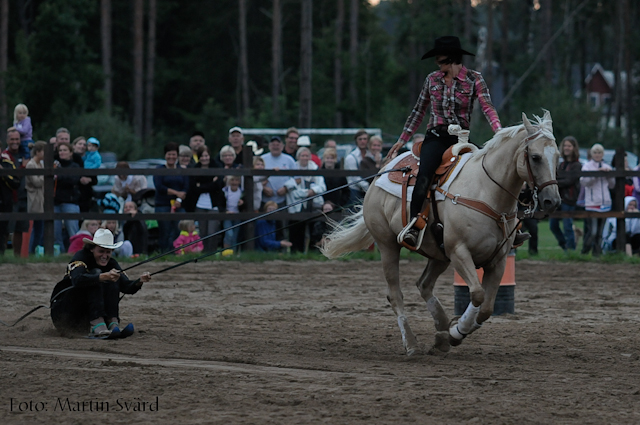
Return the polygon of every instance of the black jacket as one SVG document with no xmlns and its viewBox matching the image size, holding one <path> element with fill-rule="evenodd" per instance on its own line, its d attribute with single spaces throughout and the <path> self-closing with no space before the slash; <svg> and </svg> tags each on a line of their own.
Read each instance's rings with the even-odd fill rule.
<svg viewBox="0 0 640 425">
<path fill-rule="evenodd" d="M 184 203 L 184 207 L 187 212 L 194 212 L 196 207 L 197 202 L 201 194 L 205 193 L 209 193 L 211 198 L 212 207 L 218 207 L 220 212 L 224 212 L 226 209 L 226 198 L 222 190 L 225 184 L 224 181 L 224 176 L 190 176 L 189 187 L 186 198 Z M 202 168 L 202 166 L 199 162 L 194 168 Z"/>
<path fill-rule="evenodd" d="M 323 195 L 323 200 L 332 202 L 338 206 L 345 206 L 349 204 L 350 194 L 349 187 L 345 187 L 340 190 L 330 193 Z M 328 191 L 347 184 L 347 180 L 345 176 L 340 177 L 326 176 L 324 177 L 325 181 L 327 190 Z M 340 168 L 339 164 L 336 164 L 334 169 L 339 170 Z M 322 170 L 326 169 L 323 163 L 321 168 Z"/>
<path fill-rule="evenodd" d="M 557 173 L 557 177 L 559 192 L 561 196 L 562 202 L 568 205 L 575 206 L 580 192 L 580 176 L 578 175 L 569 176 L 567 172 L 572 171 L 581 171 L 582 167 L 581 163 L 578 161 L 569 162 L 565 161 L 558 165 Z"/>
<path fill-rule="evenodd" d="M 79 183 L 81 176 L 56 176 L 55 189 L 54 204 L 59 205 L 65 203 L 78 204 L 80 197 Z M 59 160 L 61 168 L 81 168 L 76 162 L 69 160 Z"/>
</svg>

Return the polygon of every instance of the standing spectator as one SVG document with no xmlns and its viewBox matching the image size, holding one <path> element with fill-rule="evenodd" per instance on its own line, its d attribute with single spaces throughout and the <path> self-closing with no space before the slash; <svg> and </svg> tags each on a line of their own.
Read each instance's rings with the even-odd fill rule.
<svg viewBox="0 0 640 425">
<path fill-rule="evenodd" d="M 377 173 L 380 169 L 382 165 L 382 153 L 383 142 L 381 137 L 374 135 L 369 140 L 367 146 L 367 152 L 365 156 L 360 163 L 359 169 L 364 170 L 370 171 L 371 175 Z M 370 184 L 373 178 L 369 180 Z"/>
<path fill-rule="evenodd" d="M 335 205 L 342 207 L 349 205 L 350 195 L 350 190 L 347 186 L 347 178 L 343 176 L 324 176 L 327 191 L 330 191 L 339 187 L 344 186 L 341 190 L 337 190 L 323 195 L 324 201 L 330 201 Z M 327 147 L 323 153 L 323 160 L 322 169 L 331 170 L 339 170 L 340 168 L 336 149 Z"/>
<path fill-rule="evenodd" d="M 355 135 L 356 147 L 352 152 L 348 154 L 345 160 L 345 170 L 358 170 L 361 162 L 366 155 L 369 137 L 365 130 L 359 130 Z M 346 178 L 350 185 L 350 204 L 353 205 L 360 204 L 365 195 L 365 194 L 369 187 L 369 183 L 358 176 L 350 176 Z"/>
<path fill-rule="evenodd" d="M 83 157 L 84 163 L 84 168 L 89 169 L 99 169 L 102 163 L 102 158 L 99 152 L 100 145 L 100 141 L 94 137 L 90 137 L 87 141 L 87 151 Z"/>
<path fill-rule="evenodd" d="M 253 190 L 254 190 L 253 197 L 254 201 L 253 202 L 255 212 L 258 212 L 262 203 L 262 196 L 264 185 L 267 180 L 267 176 L 253 176 L 254 183 Z M 264 159 L 256 155 L 253 160 L 253 169 L 264 170 L 265 168 L 265 164 Z"/>
<path fill-rule="evenodd" d="M 74 156 L 74 162 L 75 160 L 75 156 L 78 155 L 81 159 L 86 155 L 87 151 L 87 145 L 86 138 L 83 136 L 79 136 L 73 140 L 72 145 Z M 84 159 L 83 161 L 83 167 L 84 165 Z"/>
<path fill-rule="evenodd" d="M 283 170 L 291 170 L 295 169 L 295 162 L 291 156 L 282 154 L 283 144 L 279 137 L 273 136 L 269 144 L 269 152 L 261 156 L 264 161 L 266 169 Z M 278 208 L 285 206 L 285 198 L 286 190 L 285 183 L 289 180 L 290 176 L 270 176 L 263 186 L 263 202 L 274 201 L 278 204 Z"/>
<path fill-rule="evenodd" d="M 17 169 L 25 168 L 28 161 L 22 157 L 20 146 L 21 148 L 20 133 L 14 128 L 10 128 L 7 132 L 7 147 L 3 153 L 5 153 L 10 156 L 11 160 L 15 165 Z M 23 234 L 29 232 L 29 220 L 16 220 L 9 223 L 9 232 L 13 234 L 12 244 L 15 257 L 20 257 L 22 248 Z M 13 212 L 18 213 L 26 213 L 28 208 L 27 203 L 27 193 L 25 185 L 26 179 L 20 176 L 20 185 L 17 189 L 13 191 Z"/>
<path fill-rule="evenodd" d="M 303 176 L 289 179 L 285 186 L 287 190 L 286 200 L 289 205 L 294 204 L 299 201 L 316 195 L 326 191 L 326 185 L 322 176 Z M 308 226 L 305 221 L 298 221 L 290 220 L 290 238 L 293 252 L 305 252 L 306 248 L 305 240 Z M 317 170 L 318 166 L 311 160 L 311 153 L 308 148 L 303 147 L 298 150 L 297 155 L 296 169 L 303 170 Z M 311 200 L 293 205 L 288 208 L 289 213 L 309 212 L 320 209 L 324 201 L 321 196 Z"/>
<path fill-rule="evenodd" d="M 204 133 L 199 131 L 195 131 L 190 138 L 189 142 L 189 146 L 191 150 L 192 159 L 191 162 L 194 166 L 198 161 L 198 156 L 199 158 L 198 152 L 201 147 L 205 146 L 205 142 Z"/>
<path fill-rule="evenodd" d="M 69 247 L 67 251 L 68 253 L 73 254 L 78 251 L 82 249 L 84 244 L 83 239 L 92 240 L 95 233 L 100 227 L 101 223 L 97 220 L 84 220 L 81 225 L 79 230 L 76 234 L 71 236 L 69 240 Z"/>
<path fill-rule="evenodd" d="M 185 200 L 184 207 L 187 212 L 193 212 L 217 214 L 226 210 L 226 197 L 222 190 L 225 184 L 223 176 L 198 175 L 190 178 L 189 189 Z M 219 220 L 212 220 L 205 219 L 198 220 L 200 235 L 203 237 L 216 233 L 220 230 L 221 224 Z M 208 146 L 201 146 L 198 151 L 198 161 L 194 168 L 206 169 L 211 167 L 212 159 Z M 205 252 L 214 252 L 217 248 L 219 244 L 219 237 L 215 236 L 204 240 L 204 246 Z"/>
<path fill-rule="evenodd" d="M 299 133 L 297 127 L 291 127 L 286 130 L 285 136 L 285 146 L 282 152 L 288 155 L 295 159 L 297 154 L 298 146 Z"/>
<path fill-rule="evenodd" d="M 180 175 L 164 176 L 154 175 L 155 197 L 155 213 L 181 212 L 185 211 L 181 204 L 186 197 L 189 186 L 189 180 L 188 176 Z M 158 220 L 159 240 L 160 251 L 165 252 L 171 250 L 173 240 L 177 238 L 179 232 L 178 227 L 178 221 L 174 220 Z M 177 169 L 178 153 L 178 143 L 170 142 L 164 145 L 164 152 L 166 165 L 161 165 L 156 168 Z"/>
<path fill-rule="evenodd" d="M 80 208 L 78 203 L 80 197 L 79 184 L 80 176 L 61 176 L 56 176 L 55 184 L 54 209 L 54 213 L 80 213 Z M 81 168 L 73 161 L 71 145 L 67 142 L 62 142 L 58 144 L 58 151 L 59 159 L 56 167 L 65 168 Z M 60 252 L 66 252 L 65 238 L 63 234 L 62 220 L 57 220 L 54 222 L 55 242 L 60 248 Z M 64 224 L 68 236 L 70 237 L 76 234 L 79 229 L 78 219 L 71 220 L 64 220 Z"/>
<path fill-rule="evenodd" d="M 27 211 L 30 213 L 44 213 L 43 205 L 44 201 L 44 175 L 30 175 L 26 177 L 26 182 L 25 186 L 27 191 Z M 46 142 L 39 141 L 34 144 L 32 151 L 32 157 L 25 167 L 28 169 L 44 169 L 44 158 Z M 43 246 L 44 220 L 34 220 L 32 232 L 30 240 L 29 253 L 34 254 L 36 246 Z"/>
<path fill-rule="evenodd" d="M 232 147 L 235 154 L 234 160 L 233 162 L 238 166 L 242 166 L 242 152 L 244 144 L 244 137 L 241 128 L 236 126 L 230 129 L 228 138 L 229 144 Z M 216 165 L 215 166 L 219 168 L 226 168 L 219 154 L 214 161 Z"/>
<path fill-rule="evenodd" d="M 179 222 L 180 234 L 173 243 L 173 248 L 178 248 L 189 243 L 197 241 L 200 237 L 197 232 L 194 220 L 182 220 Z M 187 253 L 197 253 L 203 251 L 204 247 L 203 242 L 201 241 L 187 247 L 185 247 L 176 252 L 177 255 L 181 255 Z"/>
<path fill-rule="evenodd" d="M 582 166 L 579 161 L 579 150 L 577 140 L 572 136 L 566 136 L 561 143 L 561 151 L 563 162 L 558 165 L 557 174 L 558 187 L 562 200 L 560 211 L 575 211 L 578 198 L 580 191 L 580 176 L 576 175 L 570 175 L 569 172 L 576 172 L 581 170 Z M 576 250 L 575 234 L 573 228 L 573 221 L 571 217 L 561 219 L 563 230 L 560 230 L 560 219 L 551 217 L 549 221 L 550 230 L 554 235 L 557 240 L 560 247 L 564 250 Z"/>
<path fill-rule="evenodd" d="M 638 176 L 634 176 L 632 180 L 633 181 L 633 185 L 632 196 L 634 196 L 635 197 L 637 201 L 639 206 L 640 206 L 640 177 Z M 640 164 L 634 168 L 634 171 L 640 171 Z"/>
<path fill-rule="evenodd" d="M 230 169 L 234 168 L 238 168 L 243 165 L 236 163 L 237 154 L 231 145 L 226 145 L 221 148 L 219 155 L 220 161 L 221 159 L 221 164 L 220 168 Z"/>
<path fill-rule="evenodd" d="M 69 130 L 63 127 L 61 127 L 56 130 L 56 134 L 55 138 L 50 139 L 50 143 L 54 143 L 54 150 L 57 151 L 57 148 L 59 144 L 64 142 L 69 143 L 71 142 Z"/>
<path fill-rule="evenodd" d="M 13 194 L 14 190 L 18 189 L 20 185 L 20 180 L 17 176 L 7 175 L 0 175 L 0 213 L 11 213 L 13 210 Z M 0 220 L 0 255 L 4 255 L 7 244 L 8 230 L 8 221 Z M 2 152 L 0 155 L 0 166 L 4 169 L 16 169 L 16 167 L 8 153 Z"/>
<path fill-rule="evenodd" d="M 330 148 L 337 149 L 337 143 L 335 140 L 331 139 L 327 139 L 324 144 L 324 147 L 325 149 Z"/>
<path fill-rule="evenodd" d="M 585 189 L 585 210 L 590 211 L 603 212 L 611 210 L 612 202 L 609 190 L 614 188 L 616 180 L 612 177 L 580 177 L 580 183 Z M 588 232 L 585 232 L 583 245 L 582 254 L 586 254 L 593 250 L 593 255 L 598 256 L 601 252 L 601 242 L 605 219 L 594 217 L 592 218 L 586 218 L 584 222 L 589 221 Z M 601 144 L 596 143 L 591 147 L 590 151 L 592 159 L 582 167 L 582 171 L 612 171 L 611 167 L 603 161 L 604 149 Z"/>
<path fill-rule="evenodd" d="M 188 146 L 184 145 L 179 145 L 179 164 L 181 168 L 191 168 L 196 165 L 194 160 L 193 162 L 192 151 Z"/>
<path fill-rule="evenodd" d="M 78 203 L 80 207 L 80 212 L 88 212 L 92 209 L 93 203 L 93 186 L 97 184 L 98 180 L 97 176 L 82 176 L 79 182 L 80 198 Z M 72 142 L 73 156 L 73 161 L 77 163 L 82 168 L 87 168 L 85 166 L 84 159 L 87 154 L 87 142 L 84 136 L 79 136 Z"/>
<path fill-rule="evenodd" d="M 32 135 L 33 131 L 30 117 L 28 116 L 29 112 L 27 106 L 23 104 L 17 104 L 14 110 L 14 126 L 20 135 L 20 149 L 19 147 L 20 155 L 25 159 L 31 159 L 30 147 L 33 143 L 33 139 Z"/>
<path fill-rule="evenodd" d="M 262 219 L 256 222 L 255 232 L 255 236 L 258 237 L 255 244 L 258 251 L 278 251 L 284 248 L 292 246 L 292 243 L 286 240 L 276 240 L 276 225 L 274 220 Z M 274 201 L 269 201 L 264 204 L 263 211 L 267 213 L 275 211 L 278 207 Z"/>
<path fill-rule="evenodd" d="M 239 213 L 240 208 L 243 204 L 242 196 L 243 194 L 239 184 L 241 180 L 239 176 L 226 176 L 226 185 L 223 189 L 226 199 L 226 214 L 235 214 Z M 227 229 L 240 223 L 238 220 L 223 220 L 223 228 L 226 230 L 223 242 L 224 249 L 227 249 L 237 244 L 237 238 L 239 229 L 235 228 L 228 230 Z"/>
<path fill-rule="evenodd" d="M 138 256 L 141 254 L 147 254 L 148 246 L 148 230 L 144 221 L 134 218 L 138 212 L 137 204 L 132 201 L 126 201 L 124 207 L 124 214 L 131 214 L 131 218 L 125 221 L 122 227 L 122 230 L 124 235 L 124 239 L 131 242 L 133 251 L 133 256 Z"/>
<path fill-rule="evenodd" d="M 305 147 L 309 149 L 311 155 L 311 159 L 319 168 L 322 164 L 321 159 L 314 153 L 311 150 L 311 142 L 309 136 L 304 136 L 304 135 L 299 137 L 297 143 L 298 149 Z M 297 154 L 296 157 L 297 159 Z"/>
<path fill-rule="evenodd" d="M 122 198 L 127 202 L 132 200 L 132 196 L 141 190 L 147 189 L 148 185 L 147 178 L 143 175 L 115 175 L 114 182 L 111 192 L 116 195 Z M 128 162 L 124 161 L 119 161 L 116 165 L 117 169 L 129 170 L 130 166 Z"/>
<path fill-rule="evenodd" d="M 625 177 L 624 196 L 633 196 L 633 181 L 631 177 Z M 623 162 L 624 170 L 627 171 L 631 171 L 628 160 L 627 154 L 625 150 L 623 158 L 624 158 Z M 615 169 L 616 164 L 618 155 L 617 151 L 613 156 L 610 165 Z M 616 205 L 615 191 L 612 191 L 611 196 L 612 194 L 612 204 Z"/>
</svg>

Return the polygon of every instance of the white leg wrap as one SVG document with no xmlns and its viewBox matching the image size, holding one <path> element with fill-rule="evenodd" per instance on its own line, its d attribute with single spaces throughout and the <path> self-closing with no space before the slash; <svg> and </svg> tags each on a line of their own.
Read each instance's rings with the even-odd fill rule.
<svg viewBox="0 0 640 425">
<path fill-rule="evenodd" d="M 403 344 L 406 348 L 407 343 L 405 326 L 406 318 L 405 316 L 398 316 L 397 320 L 401 333 Z"/>
<path fill-rule="evenodd" d="M 480 306 L 476 307 L 470 302 L 466 310 L 462 316 L 459 320 L 458 323 L 450 328 L 450 335 L 456 339 L 461 340 L 467 335 L 475 330 L 481 326 L 477 324 L 476 319 L 478 314 L 480 310 Z"/>
</svg>

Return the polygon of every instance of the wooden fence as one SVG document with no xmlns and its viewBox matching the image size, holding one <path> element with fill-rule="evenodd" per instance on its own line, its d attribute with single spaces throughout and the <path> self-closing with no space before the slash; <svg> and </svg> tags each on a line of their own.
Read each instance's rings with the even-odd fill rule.
<svg viewBox="0 0 640 425">
<path fill-rule="evenodd" d="M 128 214 L 111 214 L 91 212 L 81 213 L 54 213 L 54 176 L 59 175 L 88 176 L 113 175 L 160 175 L 217 176 L 238 175 L 246 177 L 259 176 L 352 176 L 367 177 L 371 175 L 372 171 L 324 170 L 307 171 L 303 170 L 252 170 L 252 150 L 246 146 L 243 151 L 243 160 L 244 168 L 231 169 L 209 168 L 168 169 L 164 168 L 154 169 L 62 169 L 53 167 L 53 152 L 52 145 L 48 145 L 46 151 L 44 169 L 30 169 L 8 170 L 0 168 L 0 176 L 9 174 L 23 177 L 27 175 L 44 175 L 44 213 L 0 213 L 0 220 L 44 220 L 44 247 L 46 255 L 53 255 L 54 233 L 54 220 L 83 220 L 87 219 L 108 220 L 127 220 L 132 217 Z M 555 212 L 549 217 L 564 218 L 586 218 L 593 217 L 604 218 L 613 217 L 617 218 L 617 240 L 618 250 L 623 252 L 626 241 L 624 218 L 640 218 L 640 213 L 624 213 L 624 186 L 626 177 L 640 176 L 640 171 L 630 171 L 620 170 L 624 164 L 619 164 L 618 170 L 607 172 L 602 171 L 590 172 L 575 171 L 569 174 L 579 176 L 602 177 L 616 177 L 616 186 L 614 192 L 615 203 L 611 211 L 602 213 L 589 211 Z M 143 220 L 223 220 L 231 218 L 228 214 L 222 213 L 168 213 L 136 214 L 136 219 Z M 316 218 L 324 221 L 324 217 L 318 218 L 318 213 L 299 213 L 293 214 L 283 211 L 269 215 L 272 220 L 304 220 Z M 232 215 L 233 220 L 245 221 L 259 217 L 263 213 L 246 212 Z M 253 178 L 246 178 L 244 184 L 245 193 L 253 193 Z M 244 201 L 248 211 L 254 211 L 253 196 L 247 196 Z M 254 233 L 254 222 L 245 224 L 245 231 L 248 236 Z M 248 241 L 245 246 L 249 250 L 253 249 L 253 241 Z M 543 217 L 537 213 L 536 218 Z"/>
</svg>

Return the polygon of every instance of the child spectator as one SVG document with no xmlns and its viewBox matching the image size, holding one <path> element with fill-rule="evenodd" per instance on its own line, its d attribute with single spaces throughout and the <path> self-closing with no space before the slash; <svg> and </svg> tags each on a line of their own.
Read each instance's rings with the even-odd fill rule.
<svg viewBox="0 0 640 425">
<path fill-rule="evenodd" d="M 633 255 L 636 254 L 640 251 L 640 218 L 626 218 L 625 221 L 626 243 L 631 245 Z M 617 224 L 617 218 L 611 217 L 606 220 L 602 236 L 602 248 L 604 252 L 616 252 Z M 626 196 L 624 200 L 625 206 L 625 212 L 638 212 L 637 201 L 634 196 Z"/>
<path fill-rule="evenodd" d="M 25 179 L 25 187 L 27 191 L 27 212 L 32 213 L 44 213 L 44 175 L 28 175 Z M 47 142 L 39 141 L 34 144 L 33 151 L 33 156 L 26 166 L 27 169 L 43 169 L 44 155 Z M 33 220 L 33 229 L 31 235 L 29 249 L 29 253 L 35 253 L 36 246 L 43 246 L 44 220 Z"/>
<path fill-rule="evenodd" d="M 84 220 L 81 226 L 79 231 L 74 235 L 70 237 L 69 242 L 69 246 L 68 253 L 73 254 L 83 249 L 84 244 L 83 239 L 92 240 L 95 233 L 100 227 L 100 222 L 97 220 Z"/>
<path fill-rule="evenodd" d="M 90 137 L 87 141 L 87 152 L 83 158 L 84 162 L 84 168 L 89 169 L 96 169 L 101 167 L 102 161 L 101 155 L 98 151 L 100 147 L 100 141 L 94 137 Z"/>
<path fill-rule="evenodd" d="M 131 242 L 133 250 L 133 256 L 138 256 L 141 254 L 146 254 L 148 249 L 148 230 L 144 221 L 134 218 L 138 212 L 137 204 L 132 201 L 127 201 L 124 206 L 124 214 L 131 214 L 131 219 L 128 220 L 123 224 L 122 229 L 124 235 L 124 239 Z"/>
<path fill-rule="evenodd" d="M 180 234 L 176 240 L 172 243 L 175 249 L 195 241 L 200 238 L 196 231 L 195 220 L 181 220 L 179 223 Z M 197 243 L 183 248 L 176 252 L 176 254 L 181 255 L 187 253 L 194 253 L 201 252 L 204 248 L 203 241 L 198 241 Z"/>
<path fill-rule="evenodd" d="M 113 235 L 114 243 L 122 242 L 122 245 L 117 248 L 115 248 L 113 252 L 114 256 L 127 258 L 132 256 L 133 252 L 133 248 L 131 242 L 127 240 L 125 240 L 124 235 L 120 230 L 119 224 L 117 220 L 104 220 L 102 223 L 101 228 L 110 230 Z"/>
<path fill-rule="evenodd" d="M 17 104 L 14 110 L 14 126 L 20 134 L 20 154 L 25 159 L 31 158 L 30 149 L 30 145 L 33 144 L 32 129 L 31 118 L 28 116 L 29 112 L 27 106 L 23 104 Z"/>
<path fill-rule="evenodd" d="M 254 201 L 253 205 L 256 213 L 260 210 L 260 206 L 262 202 L 262 193 L 264 185 L 269 177 L 267 176 L 253 176 L 254 184 L 254 192 L 253 197 Z M 253 159 L 253 169 L 265 170 L 265 163 L 263 159 L 256 155 Z"/>
<path fill-rule="evenodd" d="M 257 221 L 255 229 L 255 236 L 259 238 L 256 241 L 256 249 L 259 251 L 277 251 L 285 247 L 291 247 L 292 243 L 286 240 L 276 241 L 276 225 L 274 220 L 263 219 Z M 263 210 L 266 213 L 274 211 L 277 209 L 277 203 L 274 201 L 269 201 L 265 203 Z"/>
<path fill-rule="evenodd" d="M 226 210 L 227 214 L 232 214 L 239 213 L 239 208 L 243 205 L 242 194 L 240 187 L 241 180 L 239 176 L 226 176 L 226 185 L 223 189 L 226 199 Z M 223 241 L 223 247 L 226 249 L 237 244 L 238 228 L 234 228 L 226 231 Z M 239 220 L 223 220 L 223 229 L 227 229 L 239 223 Z"/>
</svg>

